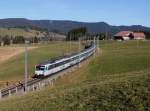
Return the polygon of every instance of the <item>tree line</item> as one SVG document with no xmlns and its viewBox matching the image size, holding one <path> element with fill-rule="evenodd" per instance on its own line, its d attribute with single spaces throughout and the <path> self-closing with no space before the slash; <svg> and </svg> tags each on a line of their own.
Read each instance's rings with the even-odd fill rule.
<svg viewBox="0 0 150 111">
<path fill-rule="evenodd" d="M 0 43 L 1 47 L 3 44 L 3 46 L 13 44 L 24 44 L 25 43 L 25 39 L 26 40 L 30 41 L 30 43 L 38 43 L 39 42 L 39 38 L 35 36 L 36 37 L 26 38 L 23 36 L 11 36 L 5 35 L 7 36 L 0 36 Z"/>
<path fill-rule="evenodd" d="M 69 40 L 75 40 L 75 41 L 79 39 L 79 38 L 83 38 L 85 40 L 89 39 L 93 39 L 95 37 L 99 37 L 99 40 L 106 40 L 111 38 L 111 34 L 107 32 L 108 33 L 93 33 L 95 34 L 88 33 L 88 31 L 86 27 L 79 27 L 81 28 L 77 28 L 70 30 L 67 34 L 67 39 L 66 37 L 67 42 Z"/>
<path fill-rule="evenodd" d="M 81 37 L 85 36 L 87 32 L 87 28 L 86 27 L 82 27 L 80 28 L 76 28 L 69 31 L 66 38 L 67 42 L 69 40 L 74 40 L 75 41 L 79 39 Z"/>
</svg>

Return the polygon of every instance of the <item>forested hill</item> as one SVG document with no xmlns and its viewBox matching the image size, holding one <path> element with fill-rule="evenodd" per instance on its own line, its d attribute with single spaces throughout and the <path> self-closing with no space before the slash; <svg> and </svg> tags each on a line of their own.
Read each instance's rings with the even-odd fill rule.
<svg viewBox="0 0 150 111">
<path fill-rule="evenodd" d="M 93 23 L 83 22 L 70 21 L 58 20 L 30 20 L 22 18 L 10 18 L 8 19 L 0 19 L 0 27 L 9 27 L 26 26 L 32 26 L 39 27 L 44 29 L 48 29 L 49 31 L 58 32 L 63 32 L 63 33 L 67 32 L 72 29 L 75 28 L 82 27 L 84 27 L 82 26 L 87 27 L 88 31 L 91 33 L 108 32 L 113 34 L 120 31 L 125 30 L 129 30 L 133 31 L 138 30 L 146 31 L 150 31 L 150 29 L 149 27 L 145 27 L 140 25 L 126 26 L 113 26 L 108 24 L 104 22 L 97 22 Z"/>
</svg>

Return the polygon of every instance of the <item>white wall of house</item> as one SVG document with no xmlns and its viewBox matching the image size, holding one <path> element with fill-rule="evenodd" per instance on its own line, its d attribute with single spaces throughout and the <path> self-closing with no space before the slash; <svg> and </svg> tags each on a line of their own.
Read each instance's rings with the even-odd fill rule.
<svg viewBox="0 0 150 111">
<path fill-rule="evenodd" d="M 130 40 L 130 38 L 128 37 L 123 37 L 124 40 Z"/>
<path fill-rule="evenodd" d="M 136 37 L 133 39 L 138 40 L 145 40 L 145 36 L 144 38 L 142 37 Z"/>
</svg>

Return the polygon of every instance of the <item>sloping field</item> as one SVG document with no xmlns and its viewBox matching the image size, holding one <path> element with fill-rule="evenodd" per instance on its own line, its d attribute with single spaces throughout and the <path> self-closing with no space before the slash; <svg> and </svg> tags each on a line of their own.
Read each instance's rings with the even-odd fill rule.
<svg viewBox="0 0 150 111">
<path fill-rule="evenodd" d="M 12 59 L 16 56 L 24 52 L 25 48 L 22 46 L 15 46 L 13 47 L 0 47 L 0 66 L 3 67 L 3 64 L 8 63 L 6 62 Z M 10 84 L 11 82 L 11 80 L 10 82 L 8 78 L 8 80 L 3 80 L 1 77 L 0 82 L 0 87 L 3 87 L 1 86 L 6 85 L 6 82 L 9 81 Z M 33 47 L 28 47 L 28 50 L 32 50 L 38 47 L 31 46 Z M 13 83 L 15 82 L 13 81 L 12 81 Z"/>
<path fill-rule="evenodd" d="M 54 87 L 48 87 L 40 91 L 28 94 L 21 97 L 13 97 L 9 99 L 0 102 L 0 111 L 149 111 L 150 109 L 150 50 L 150 41 L 141 41 L 137 46 L 137 42 L 133 41 L 129 42 L 120 42 L 108 41 L 104 41 L 99 43 L 102 50 L 103 54 L 97 54 L 96 58 L 91 59 L 90 63 L 82 66 L 82 68 L 67 76 L 58 80 Z"/>
<path fill-rule="evenodd" d="M 0 28 L 0 36 L 7 36 L 5 35 L 12 36 L 19 36 L 30 37 L 41 36 L 39 37 L 44 36 L 42 35 L 44 34 L 39 31 L 33 30 L 27 31 L 23 29 L 15 28 L 8 28 L 10 29 L 6 28 Z"/>
<path fill-rule="evenodd" d="M 1 64 L 15 56 L 24 52 L 25 48 L 24 50 L 24 47 L 1 47 L 0 50 L 0 64 Z M 29 47 L 28 49 L 30 50 L 35 48 L 37 47 Z"/>
</svg>

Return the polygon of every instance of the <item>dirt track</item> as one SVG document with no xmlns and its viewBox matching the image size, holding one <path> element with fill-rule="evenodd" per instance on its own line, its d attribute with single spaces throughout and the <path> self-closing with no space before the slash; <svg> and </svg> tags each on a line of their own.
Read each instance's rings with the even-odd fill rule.
<svg viewBox="0 0 150 111">
<path fill-rule="evenodd" d="M 0 50 L 0 64 L 1 64 L 13 57 L 24 52 L 24 47 L 1 47 Z M 30 50 L 35 48 L 37 47 L 29 47 L 28 49 Z"/>
</svg>

